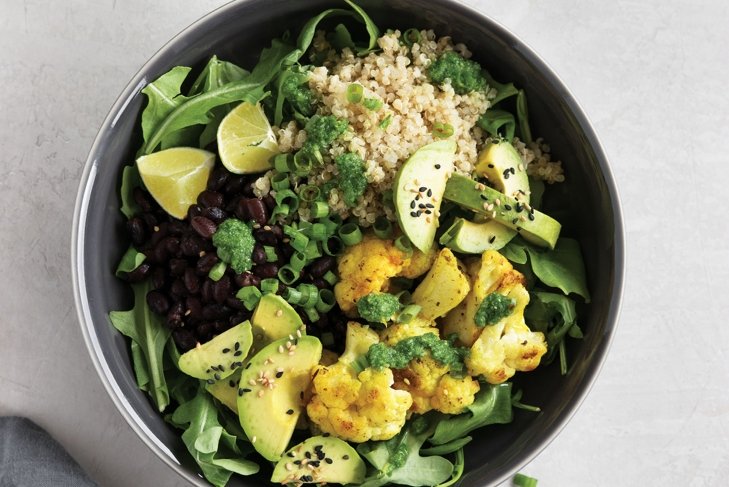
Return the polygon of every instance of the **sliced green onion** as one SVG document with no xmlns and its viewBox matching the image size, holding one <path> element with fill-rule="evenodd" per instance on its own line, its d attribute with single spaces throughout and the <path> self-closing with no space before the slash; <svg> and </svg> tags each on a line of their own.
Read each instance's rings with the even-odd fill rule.
<svg viewBox="0 0 729 487">
<path fill-rule="evenodd" d="M 293 237 L 290 242 L 291 247 L 300 252 L 304 252 L 309 244 L 309 239 L 303 232 L 298 232 Z"/>
<path fill-rule="evenodd" d="M 317 258 L 322 256 L 322 251 L 320 246 L 320 242 L 315 240 L 311 240 L 308 244 L 304 252 L 305 256 L 306 256 L 307 260 L 311 261 Z"/>
<path fill-rule="evenodd" d="M 386 130 L 392 121 L 392 115 L 387 115 L 378 125 L 380 129 L 385 130 Z"/>
<path fill-rule="evenodd" d="M 273 161 L 274 168 L 277 172 L 281 173 L 285 173 L 293 171 L 294 166 L 294 156 L 290 153 L 281 153 L 274 156 Z"/>
<path fill-rule="evenodd" d="M 270 293 L 276 293 L 278 289 L 279 285 L 279 280 L 274 278 L 269 278 L 261 280 L 260 287 L 261 291 L 265 294 Z"/>
<path fill-rule="evenodd" d="M 280 172 L 276 174 L 271 178 L 271 188 L 277 191 L 281 191 L 289 188 L 290 182 L 288 175 L 285 173 Z"/>
<path fill-rule="evenodd" d="M 304 311 L 307 316 L 309 320 L 309 321 L 313 323 L 318 321 L 320 318 L 320 316 L 316 309 L 316 308 L 311 307 L 313 308 L 304 308 Z"/>
<path fill-rule="evenodd" d="M 313 167 L 313 161 L 311 157 L 305 151 L 299 150 L 293 157 L 293 166 L 292 171 L 297 175 L 307 175 L 312 171 Z"/>
<path fill-rule="evenodd" d="M 326 240 L 322 243 L 322 250 L 328 255 L 333 256 L 337 256 L 342 254 L 344 250 L 344 244 L 342 241 L 342 239 L 335 235 L 332 235 Z"/>
<path fill-rule="evenodd" d="M 327 313 L 333 308 L 336 303 L 336 299 L 334 293 L 329 289 L 320 289 L 318 293 L 318 298 L 317 302 L 315 306 L 318 311 L 322 313 Z"/>
<path fill-rule="evenodd" d="M 439 138 L 446 138 L 451 137 L 454 133 L 454 129 L 452 125 L 445 123 L 436 122 L 433 126 L 433 132 L 432 130 L 433 135 Z"/>
<path fill-rule="evenodd" d="M 324 201 L 319 200 L 312 202 L 310 209 L 310 213 L 312 218 L 323 218 L 329 216 L 330 210 L 328 203 Z M 327 233 L 333 233 L 332 231 Z M 336 230 L 336 224 L 335 227 Z"/>
<path fill-rule="evenodd" d="M 314 223 L 311 228 L 311 236 L 312 240 L 318 241 L 322 241 L 328 238 L 329 233 L 325 224 L 321 223 Z"/>
<path fill-rule="evenodd" d="M 363 102 L 362 103 L 364 107 L 371 111 L 378 111 L 383 105 L 383 101 L 378 98 L 373 98 L 375 97 L 371 98 L 364 98 Z"/>
<path fill-rule="evenodd" d="M 266 262 L 276 262 L 278 259 L 278 255 L 277 255 L 275 247 L 269 246 L 263 246 L 266 257 Z"/>
<path fill-rule="evenodd" d="M 338 281 L 338 277 L 330 270 L 324 274 L 323 278 L 326 282 L 332 286 L 336 284 Z"/>
<path fill-rule="evenodd" d="M 405 31 L 402 35 L 402 39 L 405 45 L 412 48 L 412 45 L 420 42 L 421 38 L 421 34 L 419 30 L 414 28 L 410 28 Z"/>
<path fill-rule="evenodd" d="M 341 226 L 343 222 L 342 216 L 337 213 L 335 213 L 331 215 L 330 214 L 329 218 L 332 222 L 338 226 Z"/>
<path fill-rule="evenodd" d="M 227 264 L 223 261 L 219 261 L 219 262 L 215 264 L 209 272 L 208 277 L 212 280 L 217 282 L 221 279 L 225 272 L 227 268 Z"/>
<path fill-rule="evenodd" d="M 388 239 L 392 236 L 393 232 L 393 227 L 391 222 L 384 216 L 380 216 L 376 218 L 373 227 L 374 233 L 378 238 L 383 239 Z"/>
<path fill-rule="evenodd" d="M 295 212 L 299 206 L 299 196 L 290 189 L 285 189 L 276 192 L 275 200 L 278 206 L 288 205 L 291 213 Z"/>
<path fill-rule="evenodd" d="M 301 271 L 307 264 L 308 260 L 304 252 L 295 252 L 291 257 L 289 264 L 293 269 L 297 271 Z"/>
<path fill-rule="evenodd" d="M 244 306 L 251 312 L 257 305 L 262 295 L 261 291 L 257 287 L 253 286 L 245 286 L 236 293 L 236 297 L 243 302 Z"/>
<path fill-rule="evenodd" d="M 299 279 L 301 271 L 295 269 L 290 265 L 288 264 L 281 267 L 278 272 L 278 277 L 281 282 L 286 285 L 290 285 L 294 283 Z"/>
<path fill-rule="evenodd" d="M 396 321 L 400 323 L 408 323 L 414 318 L 418 315 L 422 308 L 420 305 L 415 304 L 411 304 L 407 306 L 399 313 Z"/>
<path fill-rule="evenodd" d="M 334 345 L 334 337 L 333 333 L 329 332 L 325 332 L 321 334 L 321 341 L 323 346 L 325 347 L 329 347 L 333 345 Z"/>
<path fill-rule="evenodd" d="M 288 302 L 293 305 L 298 305 L 302 298 L 302 293 L 298 290 L 292 287 L 289 287 L 284 290 L 282 297 Z"/>
<path fill-rule="evenodd" d="M 362 85 L 357 83 L 352 83 L 347 86 L 346 92 L 346 98 L 349 103 L 359 103 L 363 97 L 364 89 Z"/>
<path fill-rule="evenodd" d="M 412 295 L 409 290 L 404 290 L 397 293 L 396 296 L 402 305 L 405 306 L 409 305 L 412 301 Z"/>
<path fill-rule="evenodd" d="M 362 241 L 363 236 L 361 231 L 358 225 L 354 223 L 345 223 L 339 230 L 338 234 L 342 241 L 346 246 L 350 246 L 355 245 Z"/>
<path fill-rule="evenodd" d="M 314 185 L 303 185 L 299 187 L 299 197 L 304 201 L 308 202 L 312 202 L 318 199 L 321 193 L 320 188 Z"/>
<path fill-rule="evenodd" d="M 537 479 L 517 472 L 514 476 L 512 480 L 514 486 L 521 487 L 537 487 L 538 481 Z"/>
<path fill-rule="evenodd" d="M 328 234 L 332 234 L 336 233 L 340 225 L 337 223 L 331 220 L 331 218 L 324 217 L 318 219 L 318 222 L 323 224 L 326 226 Z"/>
<path fill-rule="evenodd" d="M 319 289 L 315 285 L 311 284 L 301 284 L 296 288 L 301 294 L 301 298 L 298 304 L 304 308 L 311 308 L 315 307 L 317 302 L 319 298 Z"/>
<path fill-rule="evenodd" d="M 404 253 L 409 257 L 413 253 L 413 249 L 411 241 L 404 235 L 402 235 L 395 240 L 395 247 Z"/>
</svg>

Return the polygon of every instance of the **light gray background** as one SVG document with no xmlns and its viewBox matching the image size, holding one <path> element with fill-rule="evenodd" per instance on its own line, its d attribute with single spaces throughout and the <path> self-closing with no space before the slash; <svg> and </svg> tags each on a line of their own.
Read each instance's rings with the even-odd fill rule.
<svg viewBox="0 0 729 487">
<path fill-rule="evenodd" d="M 676 485 L 681 486 L 725 485 L 729 474 L 729 324 L 729 227 L 726 216 L 729 169 L 726 146 L 729 135 L 729 4 L 723 0 L 615 0 L 503 1 L 468 1 L 501 22 L 527 42 L 557 71 L 590 116 L 610 158 L 623 202 L 628 246 L 626 287 L 622 315 L 612 351 L 590 396 L 564 432 L 523 472 L 538 477 L 542 486 Z M 0 336 L 0 414 L 26 414 L 51 432 L 102 486 L 153 485 L 160 487 L 179 485 L 182 481 L 142 444 L 109 401 L 84 348 L 73 305 L 69 255 L 72 212 L 82 165 L 99 125 L 119 92 L 144 61 L 168 39 L 203 14 L 222 4 L 223 0 L 24 0 L 0 0 Z"/>
</svg>

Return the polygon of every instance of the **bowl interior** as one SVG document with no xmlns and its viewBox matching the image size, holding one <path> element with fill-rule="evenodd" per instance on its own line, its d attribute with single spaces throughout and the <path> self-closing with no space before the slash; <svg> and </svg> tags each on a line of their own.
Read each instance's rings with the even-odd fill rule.
<svg viewBox="0 0 729 487">
<path fill-rule="evenodd" d="M 571 373 L 562 378 L 556 364 L 517 378 L 526 402 L 539 405 L 543 411 L 537 414 L 516 410 L 513 424 L 489 427 L 483 434 L 477 435 L 466 451 L 466 472 L 460 486 L 480 486 L 501 481 L 528 462 L 554 437 L 576 409 L 595 378 L 608 347 L 617 316 L 622 280 L 622 229 L 615 190 L 604 155 L 591 128 L 575 101 L 551 71 L 524 45 L 495 22 L 454 1 L 404 0 L 389 1 L 360 1 L 382 30 L 389 28 L 427 27 L 468 45 L 475 57 L 497 80 L 513 82 L 528 92 L 532 132 L 548 141 L 556 158 L 563 160 L 567 181 L 554 190 L 550 201 L 567 201 L 571 212 L 563 221 L 563 234 L 577 238 L 582 246 L 593 300 L 580 317 L 585 339 L 570 346 Z M 110 394 L 134 429 L 164 460 L 195 484 L 202 482 L 179 437 L 179 433 L 167 425 L 135 383 L 126 340 L 111 326 L 107 314 L 110 310 L 129 309 L 132 301 L 130 289 L 113 272 L 128 244 L 118 194 L 122 166 L 131 163 L 142 138 L 137 124 L 145 101 L 140 88 L 177 64 L 200 68 L 212 54 L 251 68 L 262 48 L 288 28 L 295 32 L 306 20 L 326 7 L 342 5 L 322 0 L 295 2 L 280 0 L 251 0 L 227 5 L 188 28 L 153 57 L 131 81 L 108 116 L 92 148 L 80 188 L 74 235 L 74 265 L 79 313 L 91 354 Z M 260 485 L 266 478 L 236 478 L 230 485 Z"/>
</svg>

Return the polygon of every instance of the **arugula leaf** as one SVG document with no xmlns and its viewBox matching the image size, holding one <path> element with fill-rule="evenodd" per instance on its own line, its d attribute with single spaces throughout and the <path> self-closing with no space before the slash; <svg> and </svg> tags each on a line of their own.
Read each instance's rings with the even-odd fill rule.
<svg viewBox="0 0 729 487">
<path fill-rule="evenodd" d="M 511 391 L 511 383 L 484 386 L 477 394 L 474 403 L 467 407 L 467 412 L 454 416 L 447 417 L 438 422 L 435 432 L 429 441 L 435 445 L 443 445 L 465 436 L 475 429 L 492 424 L 504 424 L 512 421 Z"/>
<path fill-rule="evenodd" d="M 454 469 L 450 480 L 447 481 L 436 486 L 437 487 L 448 487 L 455 484 L 459 481 L 463 474 L 465 467 L 465 459 L 463 450 L 462 448 L 456 451 Z"/>
<path fill-rule="evenodd" d="M 133 196 L 134 189 L 143 185 L 136 165 L 129 166 L 124 166 L 122 173 L 122 179 L 120 191 L 121 203 L 121 211 L 127 219 L 132 218 L 140 210 Z"/>
<path fill-rule="evenodd" d="M 147 97 L 147 105 L 142 113 L 141 122 L 143 138 L 146 143 L 149 140 L 159 122 L 169 115 L 172 111 L 183 103 L 187 99 L 181 93 L 181 88 L 182 84 L 190 72 L 191 68 L 183 66 L 176 66 L 169 71 L 158 78 L 153 82 L 148 84 L 142 91 Z"/>
<path fill-rule="evenodd" d="M 560 294 L 533 290 L 530 294 L 530 302 L 525 309 L 524 314 L 525 320 L 533 331 L 540 331 L 545 334 L 548 351 L 543 360 L 545 364 L 551 363 L 558 352 L 558 347 L 565 337 L 576 324 L 577 314 L 574 300 Z"/>
<path fill-rule="evenodd" d="M 369 42 L 366 49 L 358 49 L 358 55 L 364 55 L 376 49 L 377 45 L 377 39 L 381 36 L 377 26 L 364 10 L 351 0 L 345 0 L 350 6 L 360 17 L 365 24 L 366 29 L 369 35 Z"/>
<path fill-rule="evenodd" d="M 241 80 L 251 73 L 244 69 L 230 62 L 220 60 L 216 55 L 213 55 L 201 72 L 190 89 L 190 96 L 214 90 L 228 83 Z"/>
<path fill-rule="evenodd" d="M 489 87 L 497 90 L 496 96 L 490 101 L 492 106 L 506 99 L 518 94 L 519 90 L 515 87 L 513 83 L 504 84 L 497 81 L 485 70 L 482 70 L 482 74 L 487 81 Z"/>
<path fill-rule="evenodd" d="M 150 288 L 149 282 L 132 285 L 134 296 L 134 305 L 132 309 L 127 311 L 113 311 L 109 313 L 110 320 L 115 328 L 130 339 L 137 345 L 132 345 L 132 355 L 137 382 L 141 389 L 147 391 L 160 412 L 164 411 L 169 404 L 169 393 L 164 373 L 163 354 L 166 344 L 170 337 L 170 332 L 163 324 L 161 318 L 153 313 L 146 304 L 146 295 Z"/>
<path fill-rule="evenodd" d="M 345 48 L 348 48 L 354 51 L 355 49 L 355 44 L 346 26 L 340 23 L 335 27 L 334 31 L 328 34 L 327 37 L 328 42 L 336 49 L 340 51 Z"/>
<path fill-rule="evenodd" d="M 216 487 L 223 487 L 229 480 L 232 474 L 251 475 L 259 472 L 259 467 L 256 463 L 241 458 L 243 453 L 237 444 L 237 437 L 227 432 L 218 421 L 218 411 L 212 398 L 201 386 L 193 399 L 180 405 L 172 415 L 170 419 L 171 423 L 185 430 L 182 436 L 183 442 L 202 470 L 206 479 Z"/>
<path fill-rule="evenodd" d="M 131 245 L 122 257 L 117 267 L 115 274 L 117 277 L 122 278 L 128 273 L 133 271 L 143 263 L 146 258 L 146 256 Z"/>
<path fill-rule="evenodd" d="M 503 127 L 503 137 L 509 141 L 513 140 L 516 126 L 514 115 L 505 110 L 497 109 L 487 109 L 480 117 L 477 122 L 478 126 L 494 137 L 501 137 L 502 135 L 500 131 Z"/>
<path fill-rule="evenodd" d="M 456 452 L 472 441 L 472 436 L 464 436 L 466 437 L 459 438 L 445 444 L 421 449 L 420 453 L 424 455 L 444 455 Z"/>
<path fill-rule="evenodd" d="M 451 476 L 454 470 L 453 463 L 440 456 L 430 456 L 424 457 L 420 455 L 420 449 L 429 436 L 434 432 L 436 421 L 434 416 L 420 416 L 406 424 L 398 435 L 389 440 L 384 441 L 363 443 L 357 448 L 358 452 L 374 466 L 377 471 L 362 482 L 361 487 L 376 487 L 391 484 L 396 484 L 413 486 L 434 485 L 447 481 Z"/>
</svg>

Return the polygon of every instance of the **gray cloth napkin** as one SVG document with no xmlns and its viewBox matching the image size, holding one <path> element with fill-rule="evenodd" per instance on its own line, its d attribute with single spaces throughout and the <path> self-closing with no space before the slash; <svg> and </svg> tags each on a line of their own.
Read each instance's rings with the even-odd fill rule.
<svg viewBox="0 0 729 487">
<path fill-rule="evenodd" d="M 96 487 L 70 455 L 44 430 L 28 419 L 17 417 L 0 417 L 0 487 L 53 487 L 62 486 L 85 487 Z"/>
</svg>

